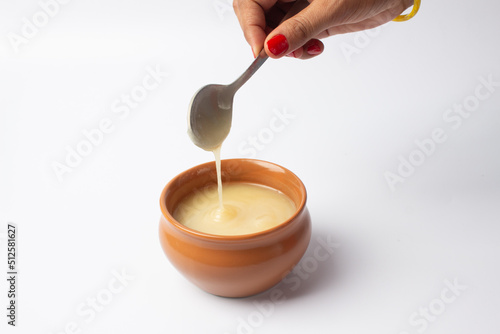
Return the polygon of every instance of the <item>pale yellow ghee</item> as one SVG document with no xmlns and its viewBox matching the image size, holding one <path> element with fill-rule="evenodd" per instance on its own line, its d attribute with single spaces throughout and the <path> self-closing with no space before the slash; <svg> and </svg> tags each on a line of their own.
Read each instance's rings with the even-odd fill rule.
<svg viewBox="0 0 500 334">
<path fill-rule="evenodd" d="M 189 195 L 179 204 L 174 213 L 174 218 L 182 224 L 192 229 L 207 233 L 221 235 L 237 235 L 250 234 L 269 229 L 286 221 L 295 213 L 296 207 L 293 201 L 284 194 L 274 189 L 260 185 L 245 183 L 225 183 L 222 188 L 223 207 L 220 206 L 217 186 L 206 187 Z"/>
</svg>

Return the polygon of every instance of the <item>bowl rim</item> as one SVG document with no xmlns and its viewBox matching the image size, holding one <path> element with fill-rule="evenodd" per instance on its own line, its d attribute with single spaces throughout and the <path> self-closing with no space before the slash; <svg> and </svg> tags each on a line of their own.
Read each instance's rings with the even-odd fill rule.
<svg viewBox="0 0 500 334">
<path fill-rule="evenodd" d="M 275 163 L 263 160 L 246 158 L 235 158 L 231 159 L 224 159 L 220 162 L 234 162 L 236 161 L 245 164 L 251 163 L 252 164 L 271 165 L 279 168 L 292 175 L 298 182 L 301 194 L 302 194 L 300 203 L 290 218 L 271 228 L 257 232 L 248 234 L 232 235 L 220 235 L 203 232 L 187 227 L 176 220 L 166 207 L 166 195 L 169 188 L 182 176 L 195 170 L 199 170 L 212 164 L 215 169 L 215 161 L 211 161 L 200 164 L 183 171 L 170 180 L 163 189 L 160 196 L 160 207 L 163 217 L 170 224 L 182 233 L 186 233 L 191 236 L 205 240 L 220 241 L 243 241 L 267 236 L 285 228 L 298 216 L 303 212 L 306 206 L 307 198 L 307 192 L 305 186 L 299 177 L 288 169 Z M 269 185 L 261 184 L 259 185 L 270 187 Z M 272 187 L 271 187 L 276 190 L 281 191 Z"/>
</svg>

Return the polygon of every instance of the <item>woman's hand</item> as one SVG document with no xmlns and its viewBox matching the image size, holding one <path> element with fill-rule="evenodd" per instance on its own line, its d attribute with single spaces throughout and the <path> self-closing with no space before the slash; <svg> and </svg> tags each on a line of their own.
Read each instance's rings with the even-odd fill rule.
<svg viewBox="0 0 500 334">
<path fill-rule="evenodd" d="M 269 26 L 270 22 L 279 21 L 278 16 L 282 17 L 294 0 L 234 0 L 233 6 L 247 41 L 250 45 L 255 58 L 264 46 L 267 54 L 272 58 L 279 58 L 286 55 L 297 58 L 306 59 L 311 58 L 322 53 L 324 48 L 323 44 L 319 39 L 334 35 L 374 28 L 392 20 L 413 4 L 413 0 L 310 0 L 310 5 L 296 15 L 276 27 Z"/>
</svg>

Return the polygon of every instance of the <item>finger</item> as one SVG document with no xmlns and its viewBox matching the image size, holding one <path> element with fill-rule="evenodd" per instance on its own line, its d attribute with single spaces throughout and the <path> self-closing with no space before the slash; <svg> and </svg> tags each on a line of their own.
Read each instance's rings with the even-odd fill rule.
<svg viewBox="0 0 500 334">
<path fill-rule="evenodd" d="M 251 47 L 255 58 L 263 47 L 265 39 L 267 35 L 265 31 L 266 25 L 265 12 L 275 4 L 277 0 L 235 0 L 233 3 L 237 17 L 244 34 L 245 38 Z"/>
<path fill-rule="evenodd" d="M 286 56 L 292 58 L 301 58 L 303 54 L 303 48 L 301 47 L 287 54 Z"/>
<path fill-rule="evenodd" d="M 296 15 L 285 21 L 269 34 L 265 41 L 265 46 L 267 54 L 272 58 L 279 58 L 289 53 L 293 50 L 297 50 L 321 32 L 326 30 L 329 26 L 331 20 L 331 16 L 328 12 L 334 10 L 340 1 L 336 1 L 314 0 L 311 4 Z"/>
<path fill-rule="evenodd" d="M 316 39 L 309 40 L 311 41 L 306 42 L 302 48 L 303 52 L 302 53 L 298 58 L 303 59 L 309 59 L 319 55 L 322 53 L 324 49 L 324 45 L 320 40 Z"/>
<path fill-rule="evenodd" d="M 389 22 L 402 13 L 405 10 L 401 7 L 395 7 L 386 10 L 372 17 L 366 19 L 359 22 L 353 23 L 349 23 L 331 27 L 317 35 L 316 38 L 323 38 L 334 35 L 348 33 L 356 32 L 360 31 L 374 28 Z"/>
<path fill-rule="evenodd" d="M 316 39 L 312 39 L 302 46 L 286 55 L 288 57 L 296 58 L 306 60 L 304 59 L 309 59 L 315 57 L 323 52 L 324 48 L 324 44 L 320 41 Z"/>
</svg>

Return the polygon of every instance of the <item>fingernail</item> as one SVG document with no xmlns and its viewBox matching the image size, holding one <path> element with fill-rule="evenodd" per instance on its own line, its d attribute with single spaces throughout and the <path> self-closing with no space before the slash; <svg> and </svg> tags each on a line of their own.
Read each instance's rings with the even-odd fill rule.
<svg viewBox="0 0 500 334">
<path fill-rule="evenodd" d="M 292 52 L 286 55 L 287 57 L 291 57 L 296 58 L 296 56 L 295 51 Z"/>
<path fill-rule="evenodd" d="M 320 47 L 316 44 L 312 44 L 307 47 L 306 52 L 310 55 L 317 55 L 321 53 L 322 52 Z"/>
<path fill-rule="evenodd" d="M 276 56 L 280 55 L 287 51 L 289 46 L 286 37 L 283 35 L 279 34 L 270 39 L 267 43 L 268 48 L 271 53 Z"/>
</svg>

